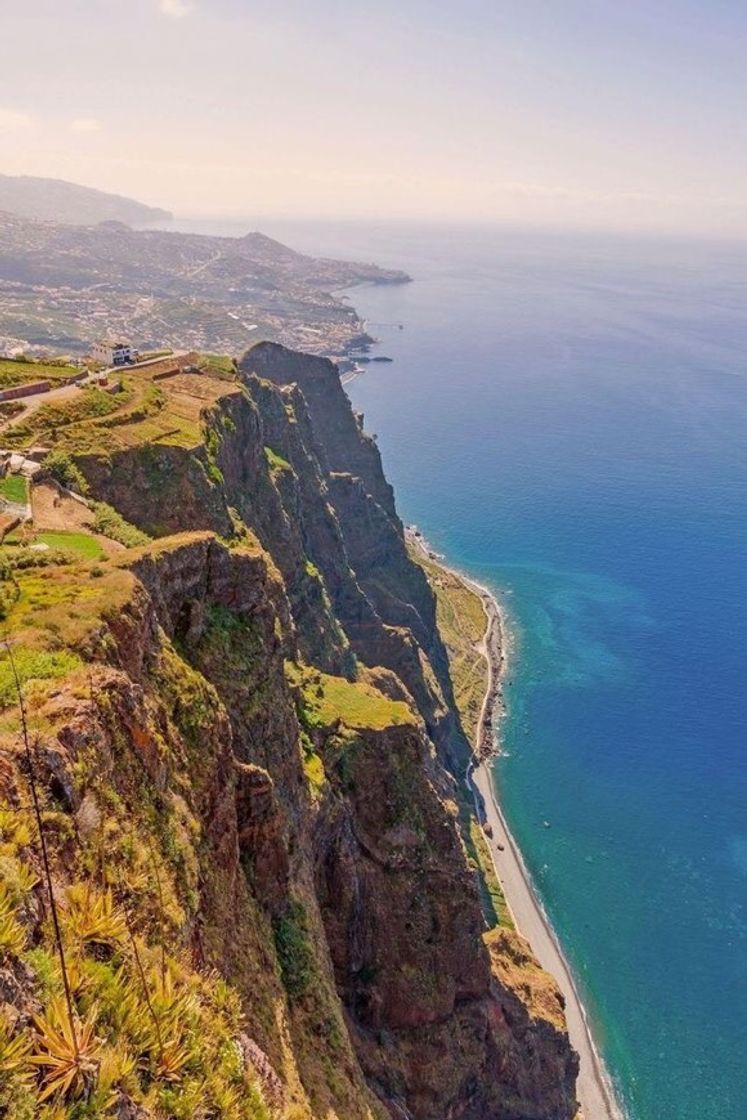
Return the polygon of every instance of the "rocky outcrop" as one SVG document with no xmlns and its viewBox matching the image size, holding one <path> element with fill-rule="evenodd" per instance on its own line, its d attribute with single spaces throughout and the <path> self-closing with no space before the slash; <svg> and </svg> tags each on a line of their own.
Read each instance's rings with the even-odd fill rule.
<svg viewBox="0 0 747 1120">
<path fill-rule="evenodd" d="M 420 732 L 410 727 L 362 733 L 344 746 L 345 766 L 328 766 L 335 790 L 318 815 L 315 838 L 318 892 L 337 981 L 348 1012 L 351 1034 L 367 1079 L 398 1116 L 516 1120 L 520 1117 L 573 1115 L 576 1063 L 564 1033 L 561 996 L 551 980 L 536 969 L 536 983 L 546 994 L 546 1006 L 538 1013 L 522 1001 L 526 976 L 505 966 L 507 932 L 486 946 L 472 876 L 468 873 L 448 802 L 448 783 Z M 510 941 L 511 961 L 521 959 Z M 330 751 L 336 755 L 341 747 L 333 740 Z M 524 964 L 532 961 L 524 946 Z"/>
<path fill-rule="evenodd" d="M 355 415 L 341 385 L 337 369 L 331 361 L 294 351 L 273 343 L 259 343 L 245 354 L 238 367 L 242 375 L 255 375 L 279 385 L 296 384 L 304 397 L 322 456 L 323 465 L 328 471 L 349 473 L 361 479 L 371 495 L 392 517 L 396 517 L 393 491 L 384 476 L 379 453 L 374 440 L 363 431 L 362 418 Z"/>
</svg>

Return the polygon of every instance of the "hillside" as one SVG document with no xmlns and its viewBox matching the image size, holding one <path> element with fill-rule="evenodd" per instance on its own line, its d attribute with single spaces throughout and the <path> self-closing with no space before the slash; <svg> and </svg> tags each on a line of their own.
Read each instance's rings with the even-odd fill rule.
<svg viewBox="0 0 747 1120">
<path fill-rule="evenodd" d="M 246 352 L 232 379 L 186 372 L 155 382 L 133 372 L 111 408 L 69 412 L 42 430 L 19 428 L 13 446 L 47 443 L 47 475 L 87 494 L 87 507 L 39 478 L 34 487 L 34 527 L 4 542 L 0 605 L 11 647 L 0 654 L 0 780 L 3 887 L 0 895 L 0 1106 L 16 1117 L 276 1120 L 573 1120 L 577 1061 L 567 1039 L 560 992 L 498 910 L 480 906 L 486 892 L 478 860 L 469 858 L 473 821 L 459 783 L 469 754 L 431 585 L 410 556 L 376 444 L 361 428 L 331 362 L 265 342 Z M 68 1011 L 32 804 L 31 778 L 41 806 L 73 1014 Z M 30 723 L 24 747 L 14 671 L 20 676 Z M 71 1057 L 72 1022 L 80 1053 Z"/>
<path fill-rule="evenodd" d="M 12 176 L 0 174 L 0 209 L 26 218 L 77 225 L 93 225 L 103 221 L 118 221 L 133 225 L 145 225 L 169 220 L 172 216 L 169 211 L 149 206 L 129 198 L 62 180 L 29 176 Z"/>
<path fill-rule="evenodd" d="M 361 283 L 404 283 L 410 278 L 404 273 L 367 264 L 315 258 L 303 255 L 258 232 L 233 239 L 150 229 L 137 231 L 117 223 L 85 227 L 33 221 L 0 211 L 0 334 L 25 339 L 36 346 L 84 351 L 103 332 L 123 334 L 142 348 L 159 348 L 164 345 L 237 353 L 259 338 L 293 344 L 341 356 L 352 342 L 365 340 L 362 322 L 346 301 L 330 293 Z"/>
</svg>

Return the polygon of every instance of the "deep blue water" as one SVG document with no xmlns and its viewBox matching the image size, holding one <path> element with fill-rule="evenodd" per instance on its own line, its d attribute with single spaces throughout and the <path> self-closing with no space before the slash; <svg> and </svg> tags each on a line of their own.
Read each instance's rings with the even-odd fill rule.
<svg viewBox="0 0 747 1120">
<path fill-rule="evenodd" d="M 407 268 L 417 280 L 407 287 L 358 289 L 352 298 L 395 363 L 372 366 L 349 390 L 379 442 L 404 520 L 417 522 L 440 552 L 496 589 L 505 602 L 515 633 L 504 735 L 506 751 L 495 772 L 510 823 L 581 984 L 602 1050 L 632 1120 L 746 1120 L 747 1109 L 747 514 L 747 247 L 489 231 L 263 225 L 300 249 L 367 258 Z"/>
</svg>

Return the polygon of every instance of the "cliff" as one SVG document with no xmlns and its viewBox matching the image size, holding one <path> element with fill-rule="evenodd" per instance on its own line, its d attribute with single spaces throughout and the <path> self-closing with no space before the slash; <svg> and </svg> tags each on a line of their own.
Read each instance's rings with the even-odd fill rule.
<svg viewBox="0 0 747 1120">
<path fill-rule="evenodd" d="M 151 406 L 124 411 L 119 422 L 88 420 L 56 432 L 57 465 L 153 540 L 133 548 L 107 547 L 99 560 L 17 546 L 6 549 L 0 604 L 12 643 L 0 661 L 0 858 L 8 885 L 0 895 L 0 1106 L 20 1117 L 58 1108 L 51 1116 L 360 1118 L 410 1117 L 414 1120 L 569 1120 L 574 1114 L 576 1061 L 565 1032 L 561 997 L 513 929 L 487 922 L 467 853 L 457 785 L 469 749 L 454 702 L 448 655 L 436 625 L 436 600 L 422 569 L 411 561 L 376 446 L 351 410 L 332 363 L 261 343 L 242 358 L 235 383 L 183 376 L 159 388 L 156 425 Z M 81 1055 L 68 1057 L 63 1080 L 51 1037 L 70 1027 L 32 805 L 31 778 L 38 792 Z M 30 722 L 29 750 L 23 746 L 13 668 L 21 678 Z"/>
</svg>

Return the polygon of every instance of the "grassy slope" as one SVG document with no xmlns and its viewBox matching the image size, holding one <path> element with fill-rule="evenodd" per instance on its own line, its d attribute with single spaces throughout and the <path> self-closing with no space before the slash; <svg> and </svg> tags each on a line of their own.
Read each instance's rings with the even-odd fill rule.
<svg viewBox="0 0 747 1120">
<path fill-rule="evenodd" d="M 73 377 L 81 372 L 77 367 L 65 365 L 56 365 L 40 362 L 21 361 L 10 359 L 0 359 L 0 390 L 46 380 L 54 381 Z"/>
<path fill-rule="evenodd" d="M 294 667 L 288 670 L 291 679 L 301 690 L 305 719 L 311 727 L 330 727 L 338 720 L 353 730 L 383 730 L 389 727 L 416 724 L 416 718 L 407 703 L 390 699 L 372 685 L 361 681 L 353 682 L 312 669 Z"/>
<path fill-rule="evenodd" d="M 7 544 L 14 545 L 22 539 L 26 545 L 43 544 L 53 550 L 69 551 L 89 560 L 97 560 L 103 556 L 103 550 L 100 544 L 92 534 L 82 532 L 59 530 L 45 530 L 30 532 L 24 530 L 22 534 L 17 532 L 7 538 Z"/>
<path fill-rule="evenodd" d="M 475 739 L 478 721 L 487 685 L 487 666 L 483 655 L 478 647 L 484 636 L 486 625 L 485 613 L 479 596 L 453 573 L 425 558 L 418 550 L 410 550 L 411 558 L 423 568 L 436 595 L 438 627 L 448 651 L 455 698 L 464 729 L 471 742 Z"/>
</svg>

